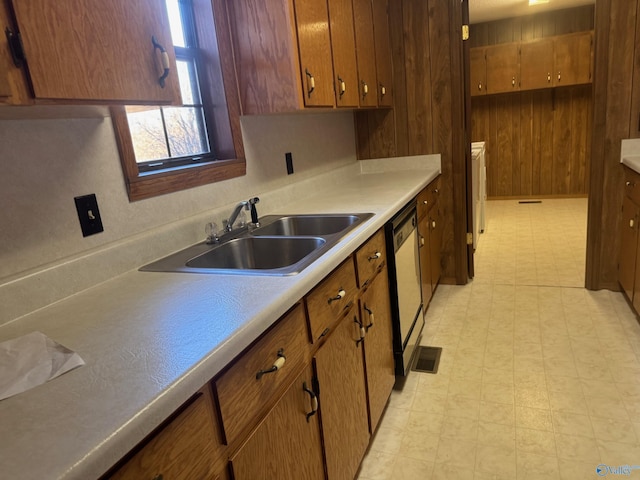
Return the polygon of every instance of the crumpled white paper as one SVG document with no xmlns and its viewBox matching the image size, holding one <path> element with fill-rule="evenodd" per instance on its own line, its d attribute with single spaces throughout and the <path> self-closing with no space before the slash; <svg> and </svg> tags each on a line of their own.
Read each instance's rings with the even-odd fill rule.
<svg viewBox="0 0 640 480">
<path fill-rule="evenodd" d="M 10 397 L 53 379 L 75 368 L 86 364 L 78 354 L 54 341 L 40 332 L 33 332 L 17 338 L 0 343 L 0 400 Z"/>
</svg>

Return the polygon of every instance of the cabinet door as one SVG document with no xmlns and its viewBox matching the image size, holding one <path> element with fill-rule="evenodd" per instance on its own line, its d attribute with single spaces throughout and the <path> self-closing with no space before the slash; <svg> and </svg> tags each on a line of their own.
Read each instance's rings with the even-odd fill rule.
<svg viewBox="0 0 640 480">
<path fill-rule="evenodd" d="M 370 432 L 374 433 L 393 388 L 395 381 L 391 316 L 387 270 L 386 267 L 380 271 L 371 284 L 361 297 L 361 316 L 366 332 L 364 345 L 367 393 L 369 409 Z"/>
<path fill-rule="evenodd" d="M 431 269 L 431 279 L 432 291 L 434 291 L 439 281 L 441 274 L 441 255 L 442 233 L 442 224 L 440 210 L 436 204 L 429 213 L 429 245 Z"/>
<path fill-rule="evenodd" d="M 295 0 L 295 13 L 304 101 L 306 107 L 312 107 L 319 106 L 330 107 L 334 105 L 333 72 L 329 26 L 328 8 L 326 2 L 309 0 Z"/>
<path fill-rule="evenodd" d="M 76 2 L 41 0 L 11 0 L 25 52 L 32 89 L 36 98 L 48 99 L 116 101 L 131 103 L 181 103 L 174 54 L 165 4 L 154 0 L 122 1 L 80 0 Z M 163 72 L 162 56 L 152 43 L 153 36 L 168 52 L 169 73 L 163 89 L 158 79 Z"/>
<path fill-rule="evenodd" d="M 318 418 L 313 412 L 318 408 L 312 388 L 312 371 L 310 365 L 291 385 L 282 397 L 244 444 L 230 460 L 234 480 L 254 480 L 291 479 L 320 480 L 324 478 L 323 457 Z"/>
<path fill-rule="evenodd" d="M 373 0 L 373 16 L 375 40 L 375 46 L 378 106 L 393 106 L 393 80 L 392 57 L 388 12 L 388 0 Z"/>
<path fill-rule="evenodd" d="M 590 31 L 581 33 L 557 37 L 554 44 L 555 56 L 555 73 L 554 81 L 556 86 L 583 84 L 591 82 L 591 55 L 592 35 Z"/>
<path fill-rule="evenodd" d="M 520 47 L 520 86 L 521 90 L 548 88 L 553 86 L 554 67 L 553 40 L 551 38 L 528 43 L 522 43 Z"/>
<path fill-rule="evenodd" d="M 485 48 L 480 47 L 470 49 L 470 87 L 472 96 L 486 95 L 486 69 Z"/>
<path fill-rule="evenodd" d="M 423 307 L 423 311 L 426 311 L 426 307 L 429 303 L 432 296 L 433 288 L 431 278 L 432 274 L 431 257 L 431 252 L 429 239 L 430 229 L 430 220 L 427 215 L 418 221 L 419 249 L 419 254 L 421 278 L 421 286 Z"/>
<path fill-rule="evenodd" d="M 353 20 L 353 9 L 351 0 L 328 0 L 331 35 L 336 106 L 341 107 L 358 107 L 358 81 L 355 36 Z"/>
<path fill-rule="evenodd" d="M 320 409 L 328 479 L 334 480 L 354 478 L 369 442 L 369 430 L 366 399 L 364 369 L 360 322 L 356 308 L 344 318 L 317 353 L 314 359 L 319 388 Z"/>
<path fill-rule="evenodd" d="M 375 57 L 375 45 L 373 23 L 372 5 L 371 0 L 353 0 L 354 20 L 356 39 L 356 47 L 359 82 L 359 105 L 362 107 L 373 107 L 377 106 L 377 97 L 376 92 L 377 81 Z"/>
<path fill-rule="evenodd" d="M 618 274 L 619 282 L 630 301 L 634 300 L 634 288 L 635 276 L 638 235 L 639 209 L 633 201 L 626 195 L 623 202 L 622 220 L 620 230 L 620 252 Z"/>
<path fill-rule="evenodd" d="M 487 91 L 488 94 L 509 92 L 519 90 L 519 44 L 515 43 L 486 47 Z"/>
<path fill-rule="evenodd" d="M 214 479 L 216 474 L 222 469 L 222 448 L 219 438 L 219 427 L 210 387 L 206 385 L 169 424 L 153 436 L 151 440 L 120 468 L 107 478 L 114 480 L 131 480 L 161 478 L 172 479 L 185 478 Z"/>
</svg>

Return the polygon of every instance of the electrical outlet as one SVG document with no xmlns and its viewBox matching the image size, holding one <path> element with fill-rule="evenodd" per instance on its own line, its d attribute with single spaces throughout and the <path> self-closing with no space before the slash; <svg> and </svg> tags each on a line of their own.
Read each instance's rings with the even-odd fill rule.
<svg viewBox="0 0 640 480">
<path fill-rule="evenodd" d="M 82 231 L 83 237 L 86 237 L 104 231 L 95 194 L 90 194 L 78 197 L 74 197 L 76 207 Z"/>
<path fill-rule="evenodd" d="M 287 170 L 287 174 L 290 175 L 294 173 L 292 156 L 291 152 L 286 152 L 288 153 L 285 153 L 286 166 Z"/>
</svg>

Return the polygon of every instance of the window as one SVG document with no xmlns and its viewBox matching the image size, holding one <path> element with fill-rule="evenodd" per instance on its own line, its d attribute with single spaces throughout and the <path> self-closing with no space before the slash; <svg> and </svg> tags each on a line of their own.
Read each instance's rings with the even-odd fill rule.
<svg viewBox="0 0 640 480">
<path fill-rule="evenodd" d="M 140 106 L 112 107 L 111 112 L 130 200 L 136 200 L 239 176 L 246 173 L 239 123 L 239 104 L 233 67 L 222 60 L 232 58 L 228 26 L 216 18 L 227 19 L 223 0 L 216 0 L 211 4 L 204 0 L 165 0 L 169 15 L 183 105 L 179 106 Z"/>
</svg>

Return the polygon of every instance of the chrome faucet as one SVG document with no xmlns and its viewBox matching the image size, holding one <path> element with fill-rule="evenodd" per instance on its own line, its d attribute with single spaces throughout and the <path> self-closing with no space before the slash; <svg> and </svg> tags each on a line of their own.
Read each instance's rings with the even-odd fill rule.
<svg viewBox="0 0 640 480">
<path fill-rule="evenodd" d="M 243 208 L 247 210 L 250 209 L 248 201 L 242 201 L 236 205 L 234 209 L 228 219 L 223 221 L 224 231 L 231 232 L 233 229 L 233 225 Z"/>
</svg>

